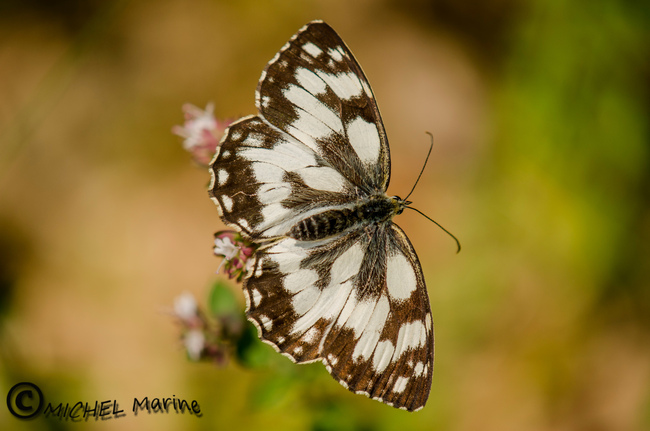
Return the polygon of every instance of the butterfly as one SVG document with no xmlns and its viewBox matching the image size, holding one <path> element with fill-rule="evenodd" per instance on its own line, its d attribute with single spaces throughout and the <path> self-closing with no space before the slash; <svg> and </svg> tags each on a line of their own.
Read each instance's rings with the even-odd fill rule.
<svg viewBox="0 0 650 431">
<path fill-rule="evenodd" d="M 419 260 L 405 232 L 391 220 L 411 203 L 385 194 L 390 180 L 390 158 L 388 141 L 374 95 L 363 71 L 344 42 L 328 24 L 313 20 L 297 32 L 268 63 L 261 76 L 256 92 L 257 115 L 244 117 L 229 126 L 211 164 L 210 194 L 226 224 L 237 229 L 245 238 L 261 246 L 243 283 L 248 319 L 256 325 L 260 338 L 296 363 L 322 361 L 333 378 L 349 390 L 407 411 L 421 410 L 428 398 L 433 375 L 434 339 L 429 300 Z"/>
</svg>

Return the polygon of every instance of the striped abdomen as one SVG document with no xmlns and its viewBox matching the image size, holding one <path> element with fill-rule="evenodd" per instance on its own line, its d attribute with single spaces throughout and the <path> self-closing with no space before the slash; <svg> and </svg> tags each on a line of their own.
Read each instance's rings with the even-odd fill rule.
<svg viewBox="0 0 650 431">
<path fill-rule="evenodd" d="M 389 220 L 395 215 L 401 213 L 404 206 L 403 200 L 395 197 L 381 196 L 373 196 L 372 198 L 362 201 L 352 207 L 328 210 L 308 217 L 298 222 L 290 229 L 288 236 L 297 240 L 306 241 L 318 240 L 333 236 L 349 230 L 384 222 Z"/>
</svg>

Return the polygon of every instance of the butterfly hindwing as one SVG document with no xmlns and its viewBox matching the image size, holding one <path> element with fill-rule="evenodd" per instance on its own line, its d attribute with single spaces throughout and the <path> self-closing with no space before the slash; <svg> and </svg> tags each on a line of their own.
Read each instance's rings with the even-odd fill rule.
<svg viewBox="0 0 650 431">
<path fill-rule="evenodd" d="M 408 410 L 418 410 L 427 400 L 433 369 L 433 334 L 429 303 L 419 262 L 405 235 L 396 225 L 379 225 L 371 232 L 353 232 L 346 236 L 317 244 L 285 239 L 258 253 L 253 273 L 245 282 L 248 315 L 258 328 L 262 339 L 293 360 L 300 363 L 322 360 L 334 378 L 350 390 Z"/>
</svg>

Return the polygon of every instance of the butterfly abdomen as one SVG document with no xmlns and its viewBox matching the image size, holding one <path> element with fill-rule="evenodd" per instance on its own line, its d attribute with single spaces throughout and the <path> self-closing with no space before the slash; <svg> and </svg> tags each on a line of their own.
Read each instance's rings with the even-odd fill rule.
<svg viewBox="0 0 650 431">
<path fill-rule="evenodd" d="M 385 196 L 374 196 L 368 199 L 360 201 L 355 206 L 328 210 L 308 217 L 298 222 L 289 230 L 288 237 L 303 241 L 310 241 L 319 240 L 334 236 L 352 229 L 358 229 L 373 224 L 386 222 L 399 212 L 400 204 L 396 199 Z"/>
</svg>

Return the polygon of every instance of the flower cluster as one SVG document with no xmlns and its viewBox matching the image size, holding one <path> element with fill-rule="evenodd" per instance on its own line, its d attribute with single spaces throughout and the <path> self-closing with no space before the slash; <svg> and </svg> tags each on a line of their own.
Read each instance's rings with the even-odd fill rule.
<svg viewBox="0 0 650 431">
<path fill-rule="evenodd" d="M 265 355 L 259 353 L 260 345 L 255 327 L 247 323 L 239 302 L 230 288 L 222 282 L 215 282 L 211 290 L 207 308 L 205 312 L 199 307 L 193 295 L 184 293 L 174 300 L 173 313 L 181 327 L 181 339 L 189 359 L 195 361 L 210 361 L 220 365 L 225 364 L 229 358 L 234 358 L 243 364 L 252 364 L 260 361 Z M 213 116 L 213 104 L 208 104 L 204 110 L 189 104 L 182 106 L 185 114 L 185 122 L 183 126 L 174 126 L 171 132 L 184 138 L 183 145 L 199 165 L 208 166 L 218 148 L 220 140 L 231 121 L 220 121 Z M 217 272 L 223 268 L 228 277 L 239 282 L 251 271 L 254 263 L 254 254 L 259 246 L 244 239 L 239 232 L 232 231 L 220 231 L 215 234 L 214 247 L 215 255 L 224 257 Z"/>
<path fill-rule="evenodd" d="M 204 320 L 199 313 L 197 304 L 193 295 L 186 291 L 174 300 L 173 312 L 184 329 L 181 337 L 185 348 L 190 359 L 196 361 L 202 357 L 205 346 L 205 333 L 204 335 L 205 324 Z"/>
<path fill-rule="evenodd" d="M 212 103 L 208 103 L 204 110 L 190 104 L 183 105 L 183 109 L 185 117 L 185 122 L 183 126 L 176 125 L 172 129 L 172 133 L 184 138 L 183 146 L 187 151 L 191 153 L 195 161 L 199 164 L 207 167 L 215 153 L 221 139 L 226 129 L 232 121 L 226 120 L 218 120 L 214 117 L 213 112 L 214 107 Z"/>
<path fill-rule="evenodd" d="M 232 347 L 243 331 L 243 321 L 236 311 L 228 310 L 227 312 L 211 313 L 210 317 L 198 307 L 196 300 L 192 294 L 186 292 L 174 299 L 173 313 L 182 327 L 181 339 L 189 359 L 193 361 L 209 361 L 223 366 L 232 355 Z M 219 286 L 214 289 L 225 289 Z"/>
<path fill-rule="evenodd" d="M 215 234 L 215 244 L 214 251 L 215 255 L 223 257 L 219 270 L 223 267 L 229 278 L 234 278 L 239 282 L 252 268 L 254 261 L 253 256 L 258 247 L 257 245 L 243 238 L 240 233 L 233 231 L 220 231 Z"/>
</svg>

